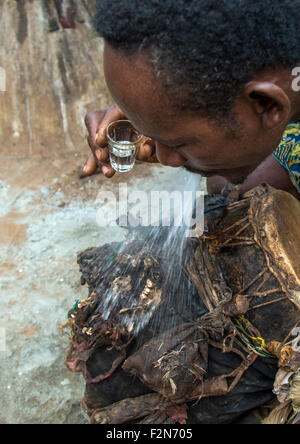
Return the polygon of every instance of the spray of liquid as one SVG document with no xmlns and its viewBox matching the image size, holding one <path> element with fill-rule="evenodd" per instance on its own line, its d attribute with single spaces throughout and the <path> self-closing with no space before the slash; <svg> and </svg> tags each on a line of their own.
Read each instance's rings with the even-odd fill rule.
<svg viewBox="0 0 300 444">
<path fill-rule="evenodd" d="M 151 307 L 137 319 L 134 311 L 129 311 L 122 316 L 122 323 L 130 330 L 134 324 L 134 333 L 136 337 L 150 322 L 153 330 L 158 329 L 162 323 L 166 324 L 168 318 L 172 320 L 170 313 L 174 308 L 174 301 L 179 292 L 178 290 L 184 288 L 185 297 L 176 301 L 177 307 L 177 312 L 181 312 L 182 316 L 193 311 L 192 290 L 192 286 L 185 273 L 184 269 L 189 258 L 187 245 L 190 240 L 187 236 L 188 229 L 190 229 L 195 207 L 196 193 L 200 188 L 200 176 L 179 168 L 175 184 L 168 184 L 169 189 L 178 190 L 182 197 L 181 202 L 174 200 L 170 208 L 172 216 L 171 223 L 166 226 L 163 217 L 154 226 L 130 228 L 130 238 L 139 240 L 141 246 L 140 255 L 145 251 L 149 252 L 155 257 L 161 258 L 164 264 L 163 277 L 161 287 L 165 310 L 158 310 L 156 304 Z M 102 295 L 101 302 L 98 308 L 102 313 L 103 319 L 109 319 L 116 310 L 122 297 L 122 286 L 119 292 L 111 287 Z M 130 266 L 122 268 L 122 276 L 126 284 L 126 277 L 130 272 Z M 122 255 L 125 251 L 128 244 L 125 243 L 119 247 L 117 254 Z M 172 322 L 169 320 L 168 330 L 173 327 Z M 132 288 L 132 294 L 136 293 L 138 288 Z M 139 278 L 134 285 L 139 286 Z M 131 300 L 126 300 L 128 306 Z"/>
</svg>

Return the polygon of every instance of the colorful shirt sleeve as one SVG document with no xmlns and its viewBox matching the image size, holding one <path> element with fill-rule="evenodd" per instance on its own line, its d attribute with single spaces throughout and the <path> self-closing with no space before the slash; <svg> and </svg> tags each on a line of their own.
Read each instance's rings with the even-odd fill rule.
<svg viewBox="0 0 300 444">
<path fill-rule="evenodd" d="M 300 194 L 300 121 L 292 122 L 292 123 L 288 125 L 281 141 L 279 145 L 273 154 L 274 156 L 288 172 L 290 176 L 292 182 Z"/>
</svg>

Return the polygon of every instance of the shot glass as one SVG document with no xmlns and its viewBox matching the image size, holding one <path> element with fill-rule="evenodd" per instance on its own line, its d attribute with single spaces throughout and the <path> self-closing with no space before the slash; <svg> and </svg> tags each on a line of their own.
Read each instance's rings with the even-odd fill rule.
<svg viewBox="0 0 300 444">
<path fill-rule="evenodd" d="M 124 120 L 120 120 L 111 123 L 107 128 L 107 134 L 110 162 L 113 169 L 118 172 L 129 172 L 133 167 L 135 163 L 137 149 L 140 144 L 143 137 L 133 126 L 130 121 Z"/>
</svg>

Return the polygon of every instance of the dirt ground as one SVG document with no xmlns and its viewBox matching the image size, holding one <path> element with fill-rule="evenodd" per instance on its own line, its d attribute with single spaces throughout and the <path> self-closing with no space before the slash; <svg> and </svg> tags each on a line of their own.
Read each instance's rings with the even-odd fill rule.
<svg viewBox="0 0 300 444">
<path fill-rule="evenodd" d="M 124 175 L 118 175 L 109 181 L 100 175 L 84 179 L 79 179 L 79 171 L 84 162 L 88 149 L 84 140 L 78 152 L 44 157 L 13 158 L 1 157 L 0 194 L 0 294 L 1 300 L 0 327 L 6 332 L 6 348 L 0 352 L 0 396 L 4 407 L 0 411 L 0 423 L 43 423 L 73 424 L 87 422 L 80 408 L 80 403 L 83 396 L 84 383 L 81 375 L 73 375 L 66 368 L 64 362 L 68 344 L 68 337 L 62 334 L 58 326 L 66 321 L 67 313 L 77 299 L 84 299 L 88 290 L 80 285 L 80 277 L 76 258 L 79 251 L 123 238 L 124 230 L 118 227 L 98 227 L 96 217 L 98 208 L 97 195 L 114 190 L 117 194 L 120 181 L 124 181 Z M 126 183 L 131 190 L 144 190 L 165 188 L 166 183 L 175 182 L 176 170 L 153 165 L 138 164 L 131 173 L 126 174 Z"/>
<path fill-rule="evenodd" d="M 85 296 L 86 290 L 80 286 L 76 256 L 79 251 L 93 245 L 110 240 L 111 234 L 104 230 L 100 232 L 96 223 L 96 198 L 104 178 L 80 180 L 78 173 L 88 151 L 85 139 L 84 117 L 87 111 L 107 106 L 110 102 L 102 71 L 102 43 L 92 30 L 90 3 L 83 1 L 77 2 L 81 19 L 73 30 L 58 28 L 56 32 L 50 32 L 42 0 L 21 1 L 2 2 L 0 6 L 0 74 L 6 73 L 5 86 L 2 78 L 0 94 L 0 321 L 0 424 L 43 423 L 86 423 L 79 406 L 83 390 L 83 382 L 79 376 L 70 374 L 64 364 L 68 340 L 58 329 L 59 324 L 65 322 L 67 312 L 72 306 L 75 300 Z M 123 234 L 115 232 L 117 238 Z"/>
</svg>

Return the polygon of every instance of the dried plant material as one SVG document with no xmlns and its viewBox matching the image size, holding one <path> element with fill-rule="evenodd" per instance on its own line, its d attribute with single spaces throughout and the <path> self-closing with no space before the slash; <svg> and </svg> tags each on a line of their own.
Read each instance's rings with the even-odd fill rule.
<svg viewBox="0 0 300 444">
<path fill-rule="evenodd" d="M 115 293 L 121 293 L 119 292 L 126 293 L 130 293 L 132 290 L 131 276 L 128 276 L 124 277 L 116 277 L 112 284 L 112 288 Z"/>
<path fill-rule="evenodd" d="M 299 367 L 299 355 L 290 347 L 291 332 L 299 320 L 299 309 L 297 303 L 297 266 L 292 248 L 286 247 L 285 231 L 280 238 L 276 227 L 278 250 L 288 259 L 291 278 L 283 282 L 287 267 L 280 271 L 276 264 L 277 252 L 273 253 L 271 247 L 275 250 L 272 234 L 274 216 L 270 224 L 268 208 L 276 211 L 274 202 L 278 202 L 279 212 L 286 205 L 296 214 L 296 204 L 267 186 L 261 186 L 223 210 L 215 221 L 209 219 L 204 235 L 188 243 L 184 263 L 178 261 L 172 269 L 163 252 L 163 240 L 157 245 L 132 237 L 122 246 L 114 244 L 88 250 L 77 257 L 82 273 L 82 282 L 89 285 L 89 297 L 85 303 L 78 303 L 69 314 L 69 325 L 71 329 L 71 345 L 67 363 L 70 369 L 82 372 L 88 382 L 85 402 L 94 423 L 170 423 L 174 420 L 185 422 L 191 411 L 201 418 L 201 408 L 206 398 L 227 396 L 236 410 L 240 406 L 239 414 L 247 411 L 248 380 L 254 395 L 256 405 L 271 400 L 274 380 L 278 365 L 285 369 L 294 370 Z M 204 411 L 210 411 L 211 418 L 218 420 L 218 412 L 205 405 Z M 171 280 L 179 276 L 176 288 Z M 270 232 L 261 229 L 270 226 Z"/>
</svg>

